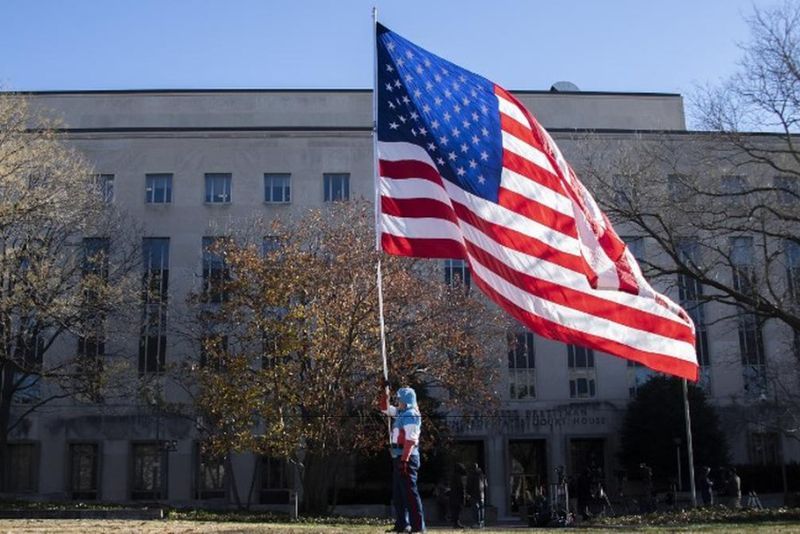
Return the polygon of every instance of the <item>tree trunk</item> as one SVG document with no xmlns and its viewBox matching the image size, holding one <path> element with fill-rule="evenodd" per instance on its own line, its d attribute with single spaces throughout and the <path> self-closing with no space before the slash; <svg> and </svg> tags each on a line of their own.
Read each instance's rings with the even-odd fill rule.
<svg viewBox="0 0 800 534">
<path fill-rule="evenodd" d="M 227 471 L 229 475 L 229 482 L 237 509 L 242 511 L 244 508 L 239 493 L 234 470 L 231 457 L 231 452 L 225 455 L 225 463 Z"/>
</svg>

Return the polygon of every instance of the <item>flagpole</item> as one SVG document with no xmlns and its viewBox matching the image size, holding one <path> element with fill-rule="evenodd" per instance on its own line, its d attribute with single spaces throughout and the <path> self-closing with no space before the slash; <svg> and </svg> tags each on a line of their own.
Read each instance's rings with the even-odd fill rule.
<svg viewBox="0 0 800 534">
<path fill-rule="evenodd" d="M 695 483 L 695 476 L 693 450 L 690 411 L 688 397 L 688 391 L 687 380 L 683 378 L 682 383 L 683 398 L 687 443 L 687 451 L 689 474 L 689 482 L 691 494 L 691 500 L 693 508 L 697 506 L 697 499 Z"/>
<path fill-rule="evenodd" d="M 386 344 L 384 310 L 381 259 L 381 242 L 380 221 L 381 205 L 380 200 L 377 132 L 377 112 L 378 108 L 377 101 L 378 82 L 377 35 L 377 7 L 373 6 L 372 12 L 373 32 L 373 81 L 372 102 L 373 130 L 372 128 L 374 181 L 375 197 L 375 245 L 378 256 L 376 263 L 376 275 L 378 299 L 380 338 L 384 385 L 385 393 L 388 399 L 390 393 L 388 374 L 388 366 Z M 388 436 L 391 444 L 391 418 L 387 416 L 387 426 Z"/>
</svg>

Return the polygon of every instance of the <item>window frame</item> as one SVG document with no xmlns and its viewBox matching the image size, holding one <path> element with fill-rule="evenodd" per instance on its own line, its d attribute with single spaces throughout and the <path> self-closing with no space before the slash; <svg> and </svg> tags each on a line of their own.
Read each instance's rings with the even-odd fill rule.
<svg viewBox="0 0 800 534">
<path fill-rule="evenodd" d="M 204 193 L 205 204 L 212 205 L 227 205 L 232 203 L 232 173 L 204 173 L 204 182 L 205 186 Z M 221 191 L 216 190 L 221 182 Z"/>
<path fill-rule="evenodd" d="M 326 203 L 344 201 L 350 201 L 350 173 L 323 173 L 323 201 Z M 339 198 L 334 198 L 334 194 L 338 190 L 342 190 L 340 192 L 344 194 Z M 335 181 L 337 182 L 341 181 L 338 188 L 335 185 Z"/>
<path fill-rule="evenodd" d="M 145 204 L 152 205 L 171 204 L 173 200 L 173 173 L 147 173 L 145 176 Z M 156 193 L 159 189 L 158 184 L 163 185 L 163 200 L 156 200 Z"/>
<path fill-rule="evenodd" d="M 264 173 L 263 177 L 264 183 L 264 203 L 269 204 L 291 204 L 291 173 Z M 278 184 L 277 187 L 281 194 L 282 199 L 276 200 L 274 196 L 276 189 L 276 181 L 285 181 L 282 185 Z"/>
</svg>

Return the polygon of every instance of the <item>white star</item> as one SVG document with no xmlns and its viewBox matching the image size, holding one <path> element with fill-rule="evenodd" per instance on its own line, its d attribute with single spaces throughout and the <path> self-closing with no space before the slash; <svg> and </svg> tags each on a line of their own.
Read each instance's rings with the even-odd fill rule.
<svg viewBox="0 0 800 534">
<path fill-rule="evenodd" d="M 412 135 L 416 137 L 417 135 L 416 129 L 412 128 L 411 131 Z"/>
<path fill-rule="evenodd" d="M 416 111 L 412 111 L 410 114 L 410 118 L 414 120 L 417 120 L 418 118 L 419 117 L 417 112 Z"/>
<path fill-rule="evenodd" d="M 425 114 L 429 113 L 431 109 L 429 105 L 427 103 L 423 105 L 422 109 Z"/>
<path fill-rule="evenodd" d="M 472 139 L 471 139 L 473 144 L 477 145 L 480 141 L 477 135 L 473 135 Z"/>
<path fill-rule="evenodd" d="M 445 135 L 439 138 L 441 144 L 443 145 L 447 145 L 449 138 Z"/>
<path fill-rule="evenodd" d="M 462 168 L 464 167 L 459 167 L 456 172 L 459 177 L 464 175 L 466 171 Z"/>
<path fill-rule="evenodd" d="M 451 152 L 448 154 L 448 158 L 452 161 L 455 161 L 456 159 L 456 154 L 455 152 Z"/>
<path fill-rule="evenodd" d="M 431 63 L 429 59 L 427 58 L 426 57 L 423 61 L 424 65 L 427 67 L 431 67 Z"/>
<path fill-rule="evenodd" d="M 438 129 L 440 125 L 439 121 L 437 120 L 433 120 L 431 123 L 431 127 L 434 129 Z"/>
<path fill-rule="evenodd" d="M 460 81 L 463 83 L 464 83 L 468 80 L 466 78 L 463 74 L 459 76 Z"/>
<path fill-rule="evenodd" d="M 456 127 L 452 129 L 452 135 L 457 138 L 460 134 L 460 130 Z"/>
<path fill-rule="evenodd" d="M 482 151 L 480 155 L 480 156 L 483 161 L 487 161 L 489 158 L 489 156 L 487 152 L 486 151 Z"/>
<path fill-rule="evenodd" d="M 470 122 L 466 120 L 464 120 L 463 119 L 462 124 L 464 128 L 469 128 L 470 124 Z"/>
<path fill-rule="evenodd" d="M 469 163 L 470 168 L 476 168 L 477 166 L 477 162 L 474 160 L 470 160 Z"/>
<path fill-rule="evenodd" d="M 432 151 L 436 150 L 436 146 L 434 143 L 430 142 L 427 146 L 428 150 Z"/>
<path fill-rule="evenodd" d="M 451 114 L 450 116 L 449 112 L 445 112 L 443 116 L 446 122 L 449 122 L 451 118 Z"/>
<path fill-rule="evenodd" d="M 438 73 L 434 75 L 434 78 L 436 82 L 441 82 L 442 80 L 442 78 Z"/>
<path fill-rule="evenodd" d="M 477 179 L 480 184 L 484 184 L 486 181 L 483 175 L 479 175 L 477 178 Z"/>
<path fill-rule="evenodd" d="M 463 143 L 460 148 L 461 148 L 461 151 L 465 153 L 468 151 L 468 145 L 465 143 Z"/>
<path fill-rule="evenodd" d="M 437 157 L 437 163 L 441 166 L 443 166 L 445 164 L 445 160 L 443 158 L 439 157 L 438 159 Z"/>
<path fill-rule="evenodd" d="M 386 64 L 386 69 L 388 72 L 392 72 L 394 71 L 393 67 L 389 64 Z"/>
<path fill-rule="evenodd" d="M 487 128 L 483 127 L 481 131 L 482 131 L 482 135 L 486 137 L 489 135 L 489 132 Z"/>
<path fill-rule="evenodd" d="M 438 96 L 434 98 L 435 105 L 436 104 L 438 106 L 442 104 L 442 99 Z"/>
<path fill-rule="evenodd" d="M 415 70 L 418 74 L 422 74 L 424 71 L 424 70 L 421 65 L 418 65 Z"/>
<path fill-rule="evenodd" d="M 421 135 L 426 135 L 428 133 L 426 128 L 422 127 L 418 129 Z"/>
<path fill-rule="evenodd" d="M 399 126 L 400 125 L 395 122 L 391 122 L 389 125 L 390 129 L 398 129 Z"/>
<path fill-rule="evenodd" d="M 407 53 L 405 54 L 408 59 L 412 59 L 414 57 L 413 53 L 409 50 L 405 52 Z"/>
<path fill-rule="evenodd" d="M 399 66 L 403 66 L 405 62 L 402 58 L 398 58 L 396 61 L 396 64 Z"/>
<path fill-rule="evenodd" d="M 391 92 L 393 89 L 393 87 L 391 83 L 387 83 L 386 85 L 386 89 Z"/>
<path fill-rule="evenodd" d="M 406 74 L 404 78 L 406 81 L 407 82 L 411 82 L 413 80 L 413 76 L 410 74 Z"/>
<path fill-rule="evenodd" d="M 450 98 L 452 95 L 451 91 L 449 89 L 445 89 L 444 93 L 447 98 Z"/>
<path fill-rule="evenodd" d="M 394 86 L 399 88 L 402 85 L 399 79 L 396 79 L 394 83 Z"/>
<path fill-rule="evenodd" d="M 461 108 L 457 103 L 453 108 L 456 113 L 459 113 L 461 109 Z"/>
<path fill-rule="evenodd" d="M 393 51 L 395 48 L 395 43 L 391 41 L 389 41 L 386 46 L 388 50 Z"/>
<path fill-rule="evenodd" d="M 403 124 L 405 123 L 407 119 L 402 115 L 401 115 L 397 117 L 399 118 L 399 119 Z"/>
<path fill-rule="evenodd" d="M 418 89 L 415 89 L 414 93 L 415 98 L 417 98 L 421 97 L 422 92 Z"/>
<path fill-rule="evenodd" d="M 458 90 L 460 88 L 460 84 L 457 82 L 453 82 L 452 86 L 454 90 Z"/>
<path fill-rule="evenodd" d="M 449 75 L 449 71 L 447 69 L 443 68 L 441 68 L 441 73 L 444 75 Z"/>
<path fill-rule="evenodd" d="M 477 98 L 478 94 L 474 88 L 473 88 L 470 93 L 473 98 Z"/>
<path fill-rule="evenodd" d="M 408 96 L 407 95 L 403 95 L 402 100 L 403 103 L 408 104 L 410 103 L 410 100 Z"/>
<path fill-rule="evenodd" d="M 463 97 L 462 100 L 462 102 L 464 106 L 468 106 L 470 102 L 470 101 L 467 97 Z"/>
<path fill-rule="evenodd" d="M 479 115 L 475 112 L 474 113 L 473 111 L 472 116 L 473 121 L 477 121 L 479 119 Z"/>
<path fill-rule="evenodd" d="M 484 115 L 488 113 L 488 107 L 484 104 L 481 105 L 481 110 Z"/>
<path fill-rule="evenodd" d="M 434 86 L 432 82 L 428 81 L 427 81 L 425 85 L 426 89 L 430 91 L 431 90 L 432 90 Z"/>
<path fill-rule="evenodd" d="M 387 102 L 390 109 L 394 109 L 396 108 L 395 104 L 391 101 L 389 101 Z"/>
</svg>

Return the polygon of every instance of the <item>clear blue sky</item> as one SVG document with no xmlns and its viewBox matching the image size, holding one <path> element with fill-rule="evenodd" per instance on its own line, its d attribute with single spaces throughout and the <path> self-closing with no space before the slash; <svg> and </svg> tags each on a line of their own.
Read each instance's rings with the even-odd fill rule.
<svg viewBox="0 0 800 534">
<path fill-rule="evenodd" d="M 613 91 L 691 92 L 695 84 L 713 83 L 732 72 L 739 54 L 736 44 L 747 39 L 748 30 L 743 18 L 752 12 L 752 5 L 770 6 L 770 0 L 378 0 L 0 0 L 0 86 L 13 90 L 122 89 L 165 88 L 367 88 L 372 86 L 371 6 L 377 5 L 381 22 L 424 47 L 510 89 L 547 89 L 557 80 L 570 80 L 584 90 Z"/>
</svg>

